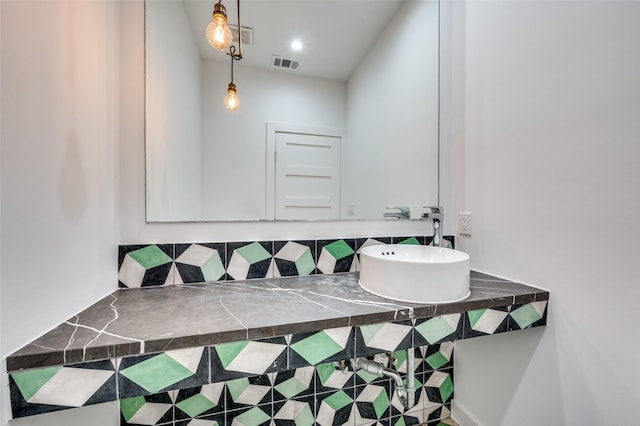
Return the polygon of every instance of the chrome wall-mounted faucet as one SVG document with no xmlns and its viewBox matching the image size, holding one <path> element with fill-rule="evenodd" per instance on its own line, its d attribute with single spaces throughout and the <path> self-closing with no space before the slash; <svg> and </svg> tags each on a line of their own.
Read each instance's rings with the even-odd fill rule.
<svg viewBox="0 0 640 426">
<path fill-rule="evenodd" d="M 434 236 L 433 237 L 433 245 L 436 246 L 442 247 L 443 245 L 442 231 L 443 225 L 443 207 L 439 206 L 434 207 L 424 207 L 430 210 L 422 215 L 422 219 L 431 219 L 433 223 Z"/>
<path fill-rule="evenodd" d="M 409 207 L 399 207 L 387 206 L 386 209 L 397 209 L 401 211 L 397 212 L 391 212 L 385 213 L 384 212 L 383 217 L 391 218 L 406 219 L 410 219 L 410 211 Z"/>
<path fill-rule="evenodd" d="M 371 374 L 381 377 L 389 377 L 393 379 L 395 383 L 395 388 L 398 398 L 405 409 L 409 409 L 415 406 L 415 393 L 416 389 L 414 384 L 415 378 L 415 361 L 414 348 L 406 350 L 406 366 L 407 370 L 406 381 L 406 385 L 402 377 L 396 370 L 391 367 L 386 367 L 381 363 L 373 361 L 363 357 L 357 358 L 351 360 L 351 365 L 354 371 L 361 369 Z M 387 354 L 391 365 L 393 364 L 392 353 Z"/>
</svg>

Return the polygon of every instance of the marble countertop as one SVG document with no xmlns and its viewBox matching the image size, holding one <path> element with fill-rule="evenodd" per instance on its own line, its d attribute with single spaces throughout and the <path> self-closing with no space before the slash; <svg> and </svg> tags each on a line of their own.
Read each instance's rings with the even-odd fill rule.
<svg viewBox="0 0 640 426">
<path fill-rule="evenodd" d="M 549 299 L 549 292 L 537 288 L 472 271 L 471 276 L 471 295 L 463 301 L 449 304 L 427 305 L 396 302 L 373 295 L 361 289 L 357 282 L 358 274 L 354 273 L 242 281 L 233 281 L 139 289 L 119 289 L 6 358 L 8 372 L 30 368 L 37 368 L 121 357 L 184 348 L 261 338 L 354 325 L 361 325 L 463 312 L 475 309 L 521 304 Z"/>
</svg>

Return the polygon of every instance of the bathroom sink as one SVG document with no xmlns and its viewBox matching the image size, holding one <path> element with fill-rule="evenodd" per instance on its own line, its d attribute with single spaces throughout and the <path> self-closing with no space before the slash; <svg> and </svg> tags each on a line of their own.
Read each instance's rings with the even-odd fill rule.
<svg viewBox="0 0 640 426">
<path fill-rule="evenodd" d="M 470 295 L 469 285 L 470 267 L 469 255 L 461 251 L 447 248 L 417 245 L 396 245 L 391 244 L 364 247 L 360 252 L 360 272 L 359 283 L 362 288 L 371 293 L 393 300 L 416 303 L 448 303 L 463 300 Z"/>
</svg>

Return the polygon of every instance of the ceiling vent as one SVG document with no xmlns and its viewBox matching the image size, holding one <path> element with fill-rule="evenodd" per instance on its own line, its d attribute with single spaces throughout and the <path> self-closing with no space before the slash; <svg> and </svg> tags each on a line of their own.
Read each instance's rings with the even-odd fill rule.
<svg viewBox="0 0 640 426">
<path fill-rule="evenodd" d="M 243 45 L 252 46 L 253 44 L 253 29 L 248 27 L 242 27 L 242 39 Z M 238 43 L 238 29 L 237 25 L 227 24 L 232 33 L 233 37 L 233 42 Z"/>
<path fill-rule="evenodd" d="M 271 67 L 282 69 L 282 68 L 287 69 L 296 70 L 299 65 L 299 61 L 292 59 L 283 58 L 282 56 L 272 55 L 271 62 Z"/>
</svg>

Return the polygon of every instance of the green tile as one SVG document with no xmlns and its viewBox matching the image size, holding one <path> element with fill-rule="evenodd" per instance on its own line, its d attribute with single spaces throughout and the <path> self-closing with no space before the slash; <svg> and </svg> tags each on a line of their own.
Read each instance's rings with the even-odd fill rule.
<svg viewBox="0 0 640 426">
<path fill-rule="evenodd" d="M 151 393 L 156 393 L 170 386 L 193 375 L 191 371 L 167 355 L 163 353 L 122 370 L 120 374 L 129 379 Z"/>
<path fill-rule="evenodd" d="M 146 269 L 150 269 L 170 262 L 173 260 L 156 245 L 150 245 L 145 247 L 128 253 L 128 255 L 134 259 L 138 263 Z"/>
<path fill-rule="evenodd" d="M 25 400 L 29 400 L 34 395 L 38 392 L 38 390 L 60 371 L 61 366 L 54 367 L 51 367 L 39 369 L 23 371 L 23 372 L 12 373 L 11 375 Z"/>
<path fill-rule="evenodd" d="M 306 404 L 302 411 L 298 414 L 294 420 L 295 426 L 313 426 L 315 422 L 314 416 L 308 404 Z"/>
<path fill-rule="evenodd" d="M 543 317 L 535 310 L 531 304 L 527 304 L 510 313 L 512 317 L 521 329 L 525 328 L 531 325 Z"/>
<path fill-rule="evenodd" d="M 336 371 L 336 368 L 333 362 L 320 364 L 316 365 L 316 370 L 320 379 L 322 384 L 324 385 Z"/>
<path fill-rule="evenodd" d="M 441 367 L 446 364 L 449 360 L 440 352 L 436 352 L 430 356 L 425 359 L 425 360 L 433 369 L 437 369 Z"/>
<path fill-rule="evenodd" d="M 271 255 L 262 245 L 257 242 L 252 243 L 237 249 L 235 251 L 239 253 L 249 264 L 253 264 L 262 261 L 271 257 Z"/>
<path fill-rule="evenodd" d="M 384 413 L 390 405 L 390 401 L 386 392 L 383 387 L 379 394 L 373 402 L 374 409 L 376 413 L 377 419 L 381 419 Z"/>
<path fill-rule="evenodd" d="M 446 320 L 441 317 L 435 317 L 416 326 L 415 329 L 426 339 L 428 343 L 432 344 L 455 332 Z"/>
<path fill-rule="evenodd" d="M 470 324 L 473 328 L 477 322 L 484 314 L 487 310 L 486 307 L 485 309 L 470 310 L 468 313 Z"/>
<path fill-rule="evenodd" d="M 324 403 L 326 404 L 335 411 L 337 411 L 346 406 L 353 403 L 353 399 L 347 395 L 344 391 L 340 391 L 336 393 L 325 399 L 324 398 Z"/>
<path fill-rule="evenodd" d="M 236 342 L 218 345 L 214 347 L 217 353 L 225 369 L 227 368 L 249 343 L 249 341 L 242 341 L 240 342 Z"/>
<path fill-rule="evenodd" d="M 337 260 L 341 259 L 355 253 L 353 249 L 343 240 L 338 240 L 323 247 L 331 256 Z"/>
<path fill-rule="evenodd" d="M 308 362 L 312 365 L 314 365 L 340 352 L 345 349 L 339 345 L 325 333 L 323 331 L 314 334 L 302 340 L 291 345 L 291 348 Z"/>
<path fill-rule="evenodd" d="M 401 351 L 397 351 L 393 352 L 394 364 L 395 367 L 398 368 L 406 361 L 407 357 L 407 350 L 399 350 Z M 414 349 L 413 348 L 409 349 L 409 350 L 413 351 Z"/>
<path fill-rule="evenodd" d="M 216 404 L 211 401 L 201 394 L 197 394 L 176 404 L 178 408 L 193 418 L 207 411 L 216 406 Z"/>
<path fill-rule="evenodd" d="M 293 377 L 273 387 L 280 393 L 288 399 L 294 396 L 307 389 L 307 386 L 299 381 L 297 378 Z"/>
<path fill-rule="evenodd" d="M 238 379 L 231 380 L 226 382 L 227 389 L 228 389 L 234 401 L 238 399 L 244 391 L 248 388 L 250 384 L 248 378 L 242 378 Z"/>
<path fill-rule="evenodd" d="M 423 383 L 416 377 L 414 377 L 414 389 L 419 389 L 423 387 Z M 407 383 L 406 378 L 404 381 L 405 385 Z"/>
<path fill-rule="evenodd" d="M 233 423 L 244 426 L 256 426 L 270 420 L 270 416 L 265 413 L 258 407 L 255 407 L 234 418 Z"/>
<path fill-rule="evenodd" d="M 121 413 L 127 422 L 131 419 L 146 402 L 143 396 L 136 397 L 123 399 L 119 401 Z"/>
<path fill-rule="evenodd" d="M 218 252 L 216 251 L 209 260 L 202 265 L 201 269 L 203 276 L 206 281 L 215 281 L 220 279 L 225 273 L 225 269 L 222 261 Z"/>
<path fill-rule="evenodd" d="M 399 244 L 419 245 L 420 245 L 420 243 L 415 237 L 411 237 L 407 239 L 400 242 Z"/>
<path fill-rule="evenodd" d="M 449 398 L 453 393 L 453 383 L 449 374 L 447 376 L 439 388 L 440 395 L 443 403 L 446 403 Z"/>
<path fill-rule="evenodd" d="M 402 415 L 395 424 L 392 425 L 394 426 L 406 426 L 406 424 Z"/>
<path fill-rule="evenodd" d="M 375 324 L 373 325 L 369 325 L 361 326 L 360 328 L 365 344 L 369 345 L 369 343 L 376 335 L 385 324 Z"/>
<path fill-rule="evenodd" d="M 312 255 L 308 247 L 304 252 L 302 256 L 295 262 L 297 270 L 299 275 L 309 275 L 314 271 L 315 267 L 315 262 Z"/>
<path fill-rule="evenodd" d="M 356 373 L 359 377 L 367 383 L 371 383 L 375 380 L 379 378 L 377 375 L 367 372 L 363 369 L 359 369 Z"/>
</svg>

